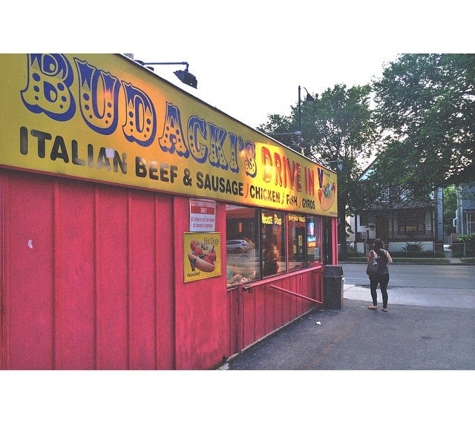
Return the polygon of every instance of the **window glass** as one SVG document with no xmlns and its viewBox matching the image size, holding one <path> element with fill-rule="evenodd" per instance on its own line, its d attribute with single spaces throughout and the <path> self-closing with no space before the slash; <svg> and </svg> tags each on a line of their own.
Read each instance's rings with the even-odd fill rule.
<svg viewBox="0 0 475 422">
<path fill-rule="evenodd" d="M 226 209 L 226 240 L 227 284 L 229 288 L 240 283 L 246 283 L 272 276 L 313 266 L 317 263 L 322 262 L 322 217 L 305 215 L 272 210 L 261 210 L 254 208 L 227 204 Z"/>
<path fill-rule="evenodd" d="M 424 213 L 417 213 L 415 214 L 400 214 L 398 222 L 398 234 L 403 235 L 414 235 L 418 234 L 422 235 L 425 234 L 425 217 Z"/>
<path fill-rule="evenodd" d="M 226 243 L 227 259 L 227 282 L 228 286 L 232 286 L 242 282 L 243 283 L 260 278 L 260 257 L 258 239 L 257 211 L 252 208 L 231 205 L 227 205 Z"/>
<path fill-rule="evenodd" d="M 467 211 L 465 217 L 467 228 L 467 234 L 474 234 L 475 232 L 475 212 L 473 212 Z"/>
<path fill-rule="evenodd" d="M 305 267 L 306 241 L 306 220 L 305 216 L 297 214 L 291 213 L 287 214 L 288 220 L 288 261 L 289 271 L 300 269 Z"/>
<path fill-rule="evenodd" d="M 261 234 L 262 262 L 262 273 L 263 277 L 270 276 L 281 273 L 286 272 L 285 230 L 285 213 L 271 210 L 263 210 L 261 213 Z"/>
<path fill-rule="evenodd" d="M 307 230 L 307 266 L 313 266 L 317 262 L 321 262 L 321 238 L 322 234 L 321 225 L 321 217 L 307 216 L 306 220 Z"/>
</svg>

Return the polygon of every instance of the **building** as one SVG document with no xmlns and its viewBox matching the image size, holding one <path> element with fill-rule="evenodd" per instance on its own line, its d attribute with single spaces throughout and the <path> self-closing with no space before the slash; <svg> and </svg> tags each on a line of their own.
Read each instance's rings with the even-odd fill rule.
<svg viewBox="0 0 475 422">
<path fill-rule="evenodd" d="M 352 232 L 349 236 L 349 241 L 359 252 L 366 253 L 375 238 L 379 238 L 383 240 L 390 252 L 413 251 L 442 251 L 444 238 L 443 226 L 442 189 L 437 189 L 427 202 L 417 202 L 407 198 L 400 198 L 397 193 L 397 189 L 388 188 L 388 192 L 384 193 L 378 201 L 370 206 L 359 215 L 352 216 L 347 220 Z M 363 173 L 360 179 L 363 184 L 372 170 L 371 164 Z"/>
<path fill-rule="evenodd" d="M 454 219 L 455 235 L 464 235 L 475 234 L 475 185 L 463 184 L 456 189 L 457 204 L 456 215 Z"/>
<path fill-rule="evenodd" d="M 337 264 L 337 181 L 336 174 L 192 96 L 124 55 L 80 54 L 0 54 L 0 223 L 2 228 L 0 240 L 1 279 L 0 288 L 0 369 L 209 369 L 323 303 L 323 267 Z"/>
</svg>

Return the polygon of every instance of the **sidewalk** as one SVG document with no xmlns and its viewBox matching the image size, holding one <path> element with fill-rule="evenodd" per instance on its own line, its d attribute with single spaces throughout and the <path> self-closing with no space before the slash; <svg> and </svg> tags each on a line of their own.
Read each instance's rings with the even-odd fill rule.
<svg viewBox="0 0 475 422">
<path fill-rule="evenodd" d="M 475 289 L 450 289 L 399 287 L 394 287 L 388 286 L 389 304 L 390 308 L 394 305 L 417 306 L 435 308 L 444 308 L 475 309 Z M 369 303 L 371 299 L 369 287 L 365 287 L 348 284 L 344 284 L 344 299 L 364 301 Z"/>
<path fill-rule="evenodd" d="M 366 309 L 370 304 L 370 288 L 352 285 L 344 285 L 344 297 L 342 309 L 316 309 L 244 351 L 221 368 L 233 370 L 475 370 L 475 336 L 473 325 L 475 318 L 475 289 L 431 289 L 400 287 L 388 288 L 390 301 L 389 312 L 373 311 Z"/>
</svg>

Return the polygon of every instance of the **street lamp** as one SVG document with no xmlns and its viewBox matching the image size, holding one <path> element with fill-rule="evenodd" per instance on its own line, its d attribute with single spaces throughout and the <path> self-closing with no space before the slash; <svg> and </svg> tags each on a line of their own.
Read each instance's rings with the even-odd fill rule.
<svg viewBox="0 0 475 422">
<path fill-rule="evenodd" d="M 301 133 L 302 135 L 301 126 L 301 87 L 299 84 L 298 89 L 298 134 L 299 146 L 301 142 Z M 315 101 L 313 97 L 309 94 L 306 88 L 304 88 L 307 94 L 306 96 L 306 100 L 304 100 L 308 103 L 312 103 Z"/>
<path fill-rule="evenodd" d="M 153 71 L 154 69 L 149 66 L 160 65 L 186 65 L 186 70 L 178 70 L 173 73 L 181 80 L 181 82 L 194 88 L 197 88 L 197 78 L 192 74 L 188 70 L 189 64 L 186 62 L 148 62 L 146 63 L 137 59 L 136 62 L 148 68 Z"/>
<path fill-rule="evenodd" d="M 270 133 L 269 135 L 279 136 L 292 135 L 297 135 L 297 144 L 301 149 L 301 153 L 304 154 L 304 149 L 301 144 L 303 139 L 301 135 L 302 135 L 301 124 L 301 87 L 299 84 L 298 89 L 298 129 L 296 132 L 282 133 Z M 310 95 L 305 87 L 304 86 L 304 90 L 305 90 L 307 95 L 306 96 L 305 102 L 310 103 L 314 102 L 315 100 L 312 95 Z"/>
</svg>

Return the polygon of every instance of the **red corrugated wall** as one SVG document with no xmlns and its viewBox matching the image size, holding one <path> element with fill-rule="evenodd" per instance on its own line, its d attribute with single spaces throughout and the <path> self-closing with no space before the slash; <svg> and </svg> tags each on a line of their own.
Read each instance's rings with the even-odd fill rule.
<svg viewBox="0 0 475 422">
<path fill-rule="evenodd" d="M 316 270 L 290 275 L 286 278 L 263 284 L 259 284 L 251 289 L 243 291 L 243 314 L 245 318 L 243 323 L 242 346 L 244 348 L 314 308 L 315 303 L 304 298 L 308 297 L 322 302 L 320 275 Z M 275 286 L 287 291 L 277 290 L 271 286 Z"/>
<path fill-rule="evenodd" d="M 176 356 L 176 369 L 209 369 L 219 364 L 225 356 L 229 357 L 229 327 L 227 307 L 227 298 L 226 275 L 224 263 L 223 261 L 222 276 L 184 284 L 183 264 L 184 252 L 176 254 L 180 260 L 176 265 L 175 276 L 176 280 L 175 299 L 176 323 L 175 327 L 177 351 Z M 175 215 L 181 213 L 186 218 L 174 218 L 174 230 L 178 233 L 175 246 L 177 251 L 184 251 L 183 238 L 182 233 L 189 231 L 189 199 L 175 196 L 174 203 Z M 216 231 L 221 233 L 221 256 L 225 256 L 226 211 L 225 204 L 218 202 L 216 214 Z"/>
<path fill-rule="evenodd" d="M 321 268 L 295 273 L 283 278 L 258 283 L 250 289 L 237 288 L 227 291 L 224 267 L 222 276 L 188 283 L 183 283 L 183 233 L 189 230 L 188 198 L 0 169 L 0 262 L 1 266 L 0 303 L 3 307 L 0 317 L 3 333 L 0 337 L 1 368 L 10 369 L 209 369 L 313 308 L 314 303 L 290 293 L 275 289 L 270 285 L 322 301 Z M 226 212 L 224 203 L 217 203 L 216 231 L 222 234 L 221 256 L 225 257 Z"/>
<path fill-rule="evenodd" d="M 323 298 L 322 269 L 320 265 L 312 269 L 289 275 L 283 278 L 278 277 L 267 281 L 262 281 L 246 286 L 239 286 L 230 290 L 228 294 L 228 307 L 230 327 L 229 348 L 233 354 L 238 353 L 278 329 L 320 305 L 306 298 L 309 298 L 322 302 Z"/>
<path fill-rule="evenodd" d="M 188 224 L 187 199 L 66 179 L 2 170 L 0 174 L 0 201 L 2 233 L 1 270 L 2 280 L 0 293 L 3 306 L 2 369 L 206 369 L 220 361 L 227 350 L 228 322 L 226 311 L 226 282 L 220 279 L 204 280 L 185 285 L 182 280 L 183 234 Z M 225 218 L 218 219 L 218 224 L 225 224 Z"/>
</svg>

